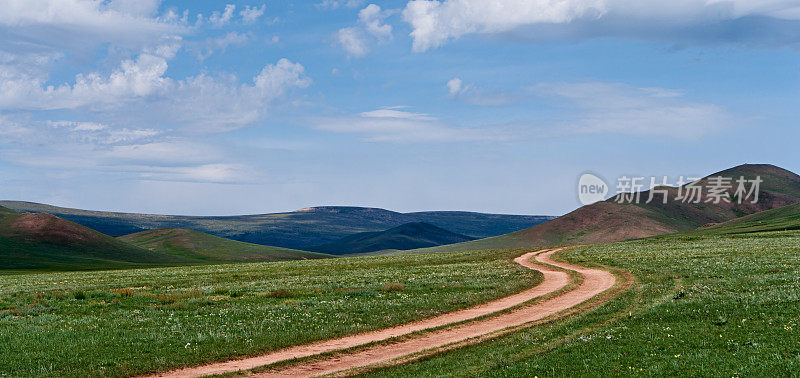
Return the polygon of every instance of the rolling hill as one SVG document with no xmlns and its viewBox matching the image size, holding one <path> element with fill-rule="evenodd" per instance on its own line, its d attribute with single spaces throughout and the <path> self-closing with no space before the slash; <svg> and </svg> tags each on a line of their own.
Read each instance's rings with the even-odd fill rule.
<svg viewBox="0 0 800 378">
<path fill-rule="evenodd" d="M 117 237 L 117 239 L 126 243 L 149 250 L 177 257 L 209 262 L 220 262 L 271 261 L 309 259 L 328 258 L 333 256 L 318 253 L 254 244 L 227 239 L 192 230 L 182 229 L 155 229 Z"/>
<path fill-rule="evenodd" d="M 472 237 L 454 233 L 428 223 L 421 222 L 409 223 L 380 232 L 364 232 L 348 236 L 334 242 L 310 248 L 313 251 L 335 254 L 363 253 L 387 250 L 404 250 L 429 247 L 462 242 L 473 240 Z"/>
<path fill-rule="evenodd" d="M 156 230 L 115 238 L 70 221 L 46 213 L 19 213 L 0 206 L 0 271 L 19 270 L 89 270 L 205 264 L 241 261 L 269 261 L 324 258 L 333 256 L 316 253 L 238 242 L 188 230 Z"/>
<path fill-rule="evenodd" d="M 127 244 L 112 237 L 49 214 L 22 214 L 0 207 L 0 270 L 83 270 L 168 265 L 188 263 L 186 259 L 151 251 Z"/>
<path fill-rule="evenodd" d="M 700 235 L 720 235 L 743 234 L 759 232 L 779 231 L 800 230 L 800 203 L 794 204 L 765 211 L 749 215 L 722 223 L 717 224 L 700 228 L 690 233 Z"/>
<path fill-rule="evenodd" d="M 158 228 L 180 228 L 196 230 L 216 236 L 252 243 L 298 249 L 303 249 L 328 243 L 359 232 L 381 231 L 407 223 L 424 222 L 461 234 L 477 238 L 482 238 L 499 235 L 527 228 L 554 218 L 549 216 L 486 214 L 470 212 L 444 211 L 401 213 L 374 208 L 325 206 L 308 208 L 292 212 L 254 215 L 228 216 L 186 216 L 141 214 L 78 210 L 28 202 L 10 201 L 0 201 L 0 205 L 19 212 L 50 213 L 83 225 L 109 235 L 119 236 Z"/>
<path fill-rule="evenodd" d="M 582 207 L 557 219 L 526 229 L 500 236 L 451 245 L 422 249 L 418 252 L 434 252 L 558 245 L 612 242 L 691 230 L 706 224 L 726 222 L 743 216 L 800 202 L 800 176 L 776 166 L 764 164 L 746 164 L 709 175 L 695 184 L 708 189 L 710 177 L 722 176 L 737 179 L 742 176 L 749 179 L 760 177 L 763 181 L 760 186 L 758 203 L 707 203 L 708 197 L 704 194 L 701 203 L 686 203 L 675 199 L 678 193 L 678 187 L 656 187 L 667 192 L 668 203 L 663 204 L 663 194 L 654 194 L 654 201 L 645 204 L 617 203 L 616 196 L 604 201 Z M 649 190 L 641 193 L 643 200 L 649 197 Z"/>
</svg>

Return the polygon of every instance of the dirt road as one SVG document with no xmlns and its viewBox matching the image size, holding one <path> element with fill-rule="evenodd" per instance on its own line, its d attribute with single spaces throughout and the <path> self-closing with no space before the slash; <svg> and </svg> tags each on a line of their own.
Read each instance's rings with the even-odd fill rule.
<svg viewBox="0 0 800 378">
<path fill-rule="evenodd" d="M 541 272 L 545 277 L 539 285 L 513 295 L 470 308 L 441 315 L 433 318 L 375 331 L 284 349 L 255 357 L 183 369 L 156 375 L 163 377 L 191 377 L 244 370 L 298 358 L 347 349 L 414 333 L 419 331 L 451 325 L 452 326 L 396 342 L 377 345 L 351 353 L 297 365 L 289 365 L 279 370 L 269 371 L 258 376 L 310 376 L 328 374 L 350 369 L 388 362 L 394 359 L 478 337 L 545 318 L 582 303 L 612 287 L 616 280 L 610 272 L 553 261 L 550 256 L 558 250 L 529 252 L 515 259 L 516 263 Z M 548 264 L 577 272 L 583 276 L 583 282 L 576 288 L 554 297 L 495 316 L 461 324 L 455 324 L 506 310 L 563 288 L 570 282 L 568 274 L 544 264 Z M 541 264 L 530 261 L 534 256 Z"/>
</svg>

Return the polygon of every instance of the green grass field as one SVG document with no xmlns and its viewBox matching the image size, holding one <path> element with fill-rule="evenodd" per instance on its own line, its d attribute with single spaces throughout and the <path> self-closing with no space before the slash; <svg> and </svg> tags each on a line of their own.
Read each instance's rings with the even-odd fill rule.
<svg viewBox="0 0 800 378">
<path fill-rule="evenodd" d="M 0 276 L 0 376 L 42 376 L 131 375 L 244 356 L 411 321 L 494 299 L 536 284 L 541 276 L 509 261 L 521 251 L 497 250 L 493 251 L 401 255 L 267 263 L 252 263 L 94 272 L 8 274 Z M 793 205 L 688 232 L 618 243 L 566 248 L 559 258 L 582 265 L 598 264 L 626 270 L 636 277 L 632 287 L 597 308 L 471 346 L 463 347 L 408 364 L 365 373 L 374 376 L 554 376 L 601 375 L 797 376 L 800 366 L 800 232 L 796 228 L 800 207 Z"/>
<path fill-rule="evenodd" d="M 572 248 L 561 255 L 563 259 L 583 264 L 597 263 L 627 269 L 638 278 L 633 287 L 595 310 L 515 333 L 498 339 L 448 352 L 406 365 L 382 369 L 366 374 L 373 376 L 604 376 L 613 375 L 666 376 L 797 376 L 800 371 L 800 231 L 781 231 L 724 236 L 681 235 L 605 245 Z"/>
<path fill-rule="evenodd" d="M 497 251 L 448 254 L 397 256 L 201 266 L 94 272 L 0 275 L 0 376 L 125 376 L 255 354 L 284 347 L 388 326 L 431 316 L 504 296 L 535 284 L 541 276 L 510 261 L 518 253 Z"/>
</svg>

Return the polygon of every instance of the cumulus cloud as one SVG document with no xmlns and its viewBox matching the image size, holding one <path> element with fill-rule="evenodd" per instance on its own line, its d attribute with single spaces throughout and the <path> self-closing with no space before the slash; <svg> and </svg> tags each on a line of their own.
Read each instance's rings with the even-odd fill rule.
<svg viewBox="0 0 800 378">
<path fill-rule="evenodd" d="M 380 7 L 374 4 L 370 4 L 359 12 L 358 23 L 356 26 L 343 28 L 337 31 L 334 35 L 334 40 L 347 52 L 349 56 L 358 58 L 366 55 L 369 51 L 369 37 L 376 39 L 380 42 L 384 42 L 392 38 L 392 26 L 385 23 L 385 19 L 393 12 L 389 11 L 382 11 Z"/>
<path fill-rule="evenodd" d="M 221 27 L 227 24 L 231 21 L 236 7 L 232 4 L 227 4 L 224 9 L 221 13 L 218 11 L 214 11 L 209 18 L 209 22 L 215 27 Z"/>
<path fill-rule="evenodd" d="M 251 83 L 240 83 L 236 76 L 228 75 L 216 77 L 203 74 L 176 81 L 174 91 L 165 96 L 160 96 L 157 101 L 139 104 L 141 112 L 149 108 L 151 115 L 168 119 L 185 129 L 189 129 L 198 132 L 222 132 L 241 128 L 254 124 L 266 115 L 274 101 L 284 96 L 287 92 L 297 88 L 306 88 L 312 83 L 311 79 L 305 75 L 305 69 L 301 64 L 292 62 L 287 59 L 280 59 L 277 63 L 267 65 L 253 78 Z"/>
<path fill-rule="evenodd" d="M 45 85 L 43 78 L 26 75 L 22 73 L 0 77 L 0 109 L 13 109 L 40 110 L 74 108 L 85 106 L 90 106 L 95 108 L 128 100 L 137 97 L 144 97 L 167 89 L 173 85 L 171 79 L 164 77 L 167 67 L 166 59 L 160 56 L 142 53 L 135 59 L 124 60 L 119 67 L 108 75 L 98 73 L 78 74 L 73 85 L 65 84 L 59 86 Z"/>
<path fill-rule="evenodd" d="M 462 79 L 455 77 L 450 79 L 446 84 L 450 98 L 454 98 L 460 94 L 465 90 Z"/>
<path fill-rule="evenodd" d="M 352 27 L 344 28 L 337 31 L 334 37 L 336 41 L 350 56 L 358 58 L 365 56 L 369 49 L 367 46 L 366 38 L 359 28 Z"/>
<path fill-rule="evenodd" d="M 736 124 L 736 117 L 724 108 L 714 104 L 693 101 L 685 98 L 683 92 L 662 88 L 636 87 L 621 83 L 585 82 L 575 83 L 540 84 L 530 90 L 542 98 L 553 100 L 576 114 L 568 115 L 554 126 L 564 133 L 593 134 L 622 134 L 644 136 L 663 136 L 684 139 L 693 139 L 716 132 L 726 127 Z"/>
<path fill-rule="evenodd" d="M 591 38 L 609 36 L 651 39 L 671 39 L 680 41 L 741 40 L 749 42 L 759 38 L 774 44 L 777 37 L 761 29 L 781 28 L 787 30 L 789 42 L 796 43 L 799 32 L 790 32 L 800 18 L 800 4 L 795 0 L 694 0 L 672 1 L 612 0 L 518 0 L 496 1 L 468 0 L 414 0 L 409 2 L 403 12 L 403 18 L 412 26 L 413 50 L 419 52 L 440 46 L 450 40 L 469 34 L 490 34 L 516 32 L 515 37 L 545 40 L 560 38 Z M 755 33 L 732 33 L 745 27 Z M 784 20 L 796 21 L 790 24 L 780 23 Z"/>
<path fill-rule="evenodd" d="M 255 6 L 251 8 L 250 6 L 246 6 L 240 13 L 243 23 L 252 23 L 254 22 L 263 15 L 266 9 L 266 5 L 262 4 L 259 8 Z"/>
<path fill-rule="evenodd" d="M 494 127 L 474 128 L 457 126 L 444 123 L 426 114 L 402 111 L 400 107 L 388 107 L 360 113 L 354 116 L 319 120 L 315 125 L 315 129 L 340 133 L 347 133 L 359 135 L 362 140 L 370 142 L 386 142 L 401 143 L 424 142 L 453 142 L 505 140 L 506 136 L 502 131 Z"/>
<path fill-rule="evenodd" d="M 129 121 L 135 121 L 137 117 L 160 117 L 151 121 L 193 127 L 197 131 L 212 132 L 225 131 L 250 125 L 265 115 L 271 103 L 293 88 L 304 88 L 310 85 L 311 79 L 306 76 L 302 65 L 282 58 L 277 63 L 267 65 L 253 79 L 252 84 L 240 84 L 237 78 L 231 75 L 213 76 L 202 74 L 181 80 L 175 80 L 165 76 L 168 66 L 167 57 L 175 54 L 170 48 L 156 48 L 135 58 L 124 61 L 108 75 L 98 73 L 80 74 L 76 76 L 74 84 L 64 84 L 58 87 L 46 86 L 38 79 L 25 76 L 9 77 L 0 77 L 0 109 L 28 110 L 81 109 L 101 111 L 105 114 L 124 113 Z"/>
<path fill-rule="evenodd" d="M 359 23 L 363 25 L 364 29 L 370 34 L 381 39 L 391 38 L 392 33 L 392 26 L 384 23 L 385 18 L 390 14 L 388 12 L 382 11 L 380 7 L 374 4 L 370 4 L 359 12 Z"/>
</svg>

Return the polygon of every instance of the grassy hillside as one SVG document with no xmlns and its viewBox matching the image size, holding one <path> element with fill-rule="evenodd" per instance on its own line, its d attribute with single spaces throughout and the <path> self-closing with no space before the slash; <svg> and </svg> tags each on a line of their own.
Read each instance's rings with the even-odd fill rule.
<svg viewBox="0 0 800 378">
<path fill-rule="evenodd" d="M 382 209 L 354 207 L 315 207 L 283 213 L 234 216 L 185 216 L 121 213 L 71 209 L 27 202 L 11 201 L 0 201 L 0 205 L 21 212 L 41 212 L 53 214 L 110 235 L 119 236 L 151 229 L 168 228 L 181 228 L 195 230 L 230 239 L 252 243 L 298 249 L 303 249 L 335 241 L 343 237 L 360 232 L 381 231 L 407 223 L 416 222 L 426 222 L 460 234 L 481 238 L 509 233 L 544 222 L 553 218 L 545 216 L 508 215 L 445 211 L 433 212 L 400 213 Z"/>
<path fill-rule="evenodd" d="M 626 242 L 570 248 L 561 255 L 563 259 L 582 264 L 600 264 L 622 268 L 636 275 L 634 286 L 597 309 L 478 344 L 457 349 L 401 366 L 377 370 L 365 375 L 374 377 L 445 376 L 463 377 L 484 376 L 511 377 L 650 376 L 710 376 L 717 377 L 796 376 L 800 368 L 800 325 L 798 291 L 800 272 L 800 231 L 779 231 L 704 237 L 693 232 Z"/>
<path fill-rule="evenodd" d="M 758 232 L 800 230 L 800 203 L 798 203 L 746 216 L 722 223 L 707 227 L 702 227 L 691 234 L 715 235 L 728 234 L 741 234 Z"/>
<path fill-rule="evenodd" d="M 208 262 L 255 261 L 272 261 L 322 258 L 331 257 L 330 255 L 248 243 L 231 240 L 214 236 L 197 231 L 182 229 L 156 229 L 118 237 L 117 239 L 135 246 L 169 255 Z"/>
<path fill-rule="evenodd" d="M 361 253 L 388 250 L 404 250 L 429 247 L 473 240 L 474 238 L 454 233 L 427 223 L 419 222 L 405 224 L 385 231 L 377 232 L 368 232 L 351 235 L 334 242 L 310 248 L 310 250 L 315 251 L 336 254 Z"/>
<path fill-rule="evenodd" d="M 0 276 L 0 374 L 14 377 L 67 376 L 127 376 L 249 355 L 338 336 L 358 333 L 432 316 L 505 296 L 536 284 L 542 276 L 511 261 L 517 254 L 511 250 L 467 253 L 313 260 L 266 263 L 250 263 L 96 272 L 77 272 Z"/>
<path fill-rule="evenodd" d="M 709 223 L 721 223 L 747 215 L 800 202 L 800 176 L 772 165 L 760 165 L 748 164 L 709 175 L 736 178 L 743 176 L 751 180 L 759 175 L 764 182 L 760 185 L 759 200 L 757 204 L 745 203 L 707 203 L 708 196 L 704 196 L 702 203 L 685 203 L 676 199 L 678 188 L 658 188 L 668 190 L 668 202 L 663 204 L 663 195 L 655 193 L 653 202 L 640 204 L 616 203 L 615 197 L 605 201 L 582 207 L 557 219 L 523 230 L 505 235 L 469 242 L 425 249 L 420 252 L 432 252 L 540 246 L 612 242 L 691 230 Z M 698 185 L 707 188 L 708 177 L 698 181 Z M 641 193 L 641 198 L 648 199 L 649 191 Z"/>
<path fill-rule="evenodd" d="M 0 207 L 0 270 L 85 270 L 151 266 L 186 263 L 186 259 L 154 252 L 124 243 L 114 238 L 69 221 L 47 214 L 22 214 Z"/>
</svg>

